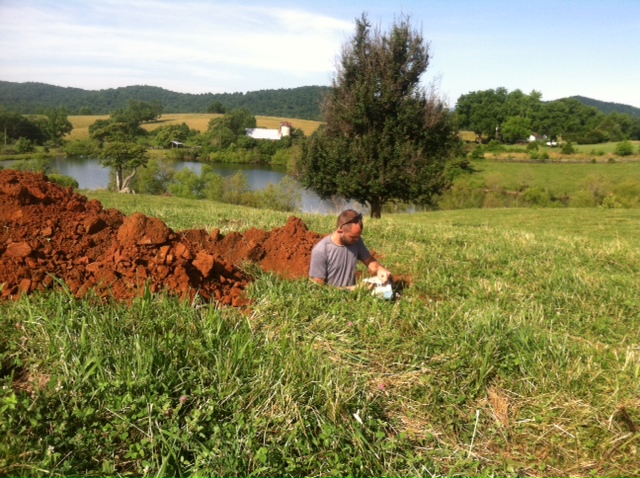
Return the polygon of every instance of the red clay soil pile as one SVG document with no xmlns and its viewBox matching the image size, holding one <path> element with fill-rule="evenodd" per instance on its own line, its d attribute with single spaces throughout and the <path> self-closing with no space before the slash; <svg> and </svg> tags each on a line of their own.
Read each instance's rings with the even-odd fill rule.
<svg viewBox="0 0 640 478">
<path fill-rule="evenodd" d="M 84 297 L 90 292 L 102 297 L 113 297 L 118 300 L 128 301 L 142 293 L 146 285 L 154 292 L 166 291 L 171 295 L 192 299 L 195 295 L 225 305 L 240 306 L 247 303 L 241 294 L 253 278 L 241 269 L 245 262 L 255 262 L 264 270 L 274 272 L 290 279 L 307 276 L 312 246 L 323 236 L 308 229 L 301 219 L 291 216 L 285 226 L 270 231 L 251 229 L 242 234 L 233 232 L 224 236 L 216 229 L 210 234 L 205 230 L 187 230 L 175 232 L 158 219 L 136 213 L 128 217 L 114 209 L 103 209 L 101 204 L 51 182 L 45 175 L 0 169 L 0 298 L 16 298 L 20 295 L 55 287 L 64 283 L 76 297 Z"/>
</svg>

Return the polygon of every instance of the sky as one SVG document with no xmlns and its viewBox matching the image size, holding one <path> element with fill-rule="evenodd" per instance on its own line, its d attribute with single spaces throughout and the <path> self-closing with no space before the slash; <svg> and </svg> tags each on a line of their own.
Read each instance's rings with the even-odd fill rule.
<svg viewBox="0 0 640 478">
<path fill-rule="evenodd" d="M 539 91 L 545 101 L 576 95 L 640 107 L 640 0 L 320 0 L 241 1 L 197 0 L 0 0 L 0 81 L 39 82 L 60 86 L 96 90 L 136 85 L 156 86 L 182 93 L 230 93 L 331 84 L 342 48 L 354 36 L 355 19 L 366 13 L 372 25 L 387 32 L 394 21 L 408 18 L 413 28 L 420 32 L 429 44 L 431 60 L 422 80 L 425 87 L 432 86 L 453 107 L 462 94 L 501 87 L 508 90 Z"/>
</svg>

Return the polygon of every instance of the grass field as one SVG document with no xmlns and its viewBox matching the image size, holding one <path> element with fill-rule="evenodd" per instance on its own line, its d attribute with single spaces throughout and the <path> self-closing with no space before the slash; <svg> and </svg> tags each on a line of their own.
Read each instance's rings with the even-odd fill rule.
<svg viewBox="0 0 640 478">
<path fill-rule="evenodd" d="M 633 146 L 634 153 L 628 156 L 621 157 L 614 153 L 619 142 L 611 142 L 599 144 L 585 145 L 574 145 L 575 152 L 571 154 L 563 153 L 560 147 L 551 147 L 543 146 L 538 150 L 547 154 L 549 159 L 545 161 L 566 163 L 585 162 L 603 163 L 618 162 L 636 162 L 640 160 L 640 141 L 629 141 Z M 499 160 L 529 162 L 531 161 L 531 153 L 527 151 L 526 146 L 511 146 L 505 145 L 505 152 L 486 152 L 484 157 L 488 159 Z"/>
<path fill-rule="evenodd" d="M 611 185 L 619 185 L 630 180 L 636 183 L 640 182 L 640 162 L 592 163 L 532 163 L 485 161 L 476 161 L 471 164 L 477 173 L 477 178 L 489 184 L 500 184 L 507 189 L 516 190 L 526 186 L 538 185 L 548 189 L 558 196 L 567 195 L 572 196 L 576 192 L 586 188 L 587 183 L 597 181 L 606 182 Z"/>
<path fill-rule="evenodd" d="M 158 122 L 142 124 L 142 127 L 150 131 L 162 126 L 166 125 L 186 123 L 190 128 L 202 132 L 206 132 L 210 120 L 221 115 L 217 114 L 163 114 Z M 256 116 L 257 126 L 267 128 L 277 129 L 282 121 L 287 121 L 291 122 L 293 127 L 303 130 L 306 135 L 310 135 L 316 130 L 320 123 L 316 121 L 297 119 L 291 119 L 262 116 Z M 68 118 L 73 126 L 73 131 L 64 139 L 71 140 L 88 139 L 89 135 L 88 129 L 90 125 L 99 119 L 108 119 L 108 115 L 100 116 L 69 116 Z"/>
<path fill-rule="evenodd" d="M 406 285 L 399 300 L 390 303 L 367 295 L 315 287 L 305 280 L 287 281 L 259 272 L 249 292 L 254 302 L 249 310 L 221 309 L 205 304 L 187 304 L 147 294 L 131 306 L 76 301 L 63 291 L 0 304 L 2 386 L 0 393 L 0 475 L 263 476 L 639 476 L 640 432 L 640 210 L 600 209 L 471 210 L 383 216 L 382 220 L 366 220 L 365 238 L 369 246 Z M 89 195 L 128 214 L 137 211 L 160 218 L 174 229 L 220 227 L 223 233 L 255 227 L 268 230 L 284 225 L 288 214 L 171 198 L 133 196 L 99 192 Z M 305 213 L 302 217 L 311 230 L 330 232 L 336 218 Z"/>
</svg>

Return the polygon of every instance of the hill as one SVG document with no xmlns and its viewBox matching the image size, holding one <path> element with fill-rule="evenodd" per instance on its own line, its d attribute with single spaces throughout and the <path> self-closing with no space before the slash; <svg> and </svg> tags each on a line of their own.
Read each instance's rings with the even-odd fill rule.
<svg viewBox="0 0 640 478">
<path fill-rule="evenodd" d="M 144 101 L 159 100 L 164 108 L 164 113 L 205 113 L 211 104 L 217 102 L 230 109 L 248 108 L 254 115 L 286 117 L 314 120 L 321 120 L 320 103 L 323 94 L 330 87 L 316 86 L 307 86 L 289 89 L 265 90 L 244 93 L 200 94 L 178 93 L 158 87 L 140 85 L 100 90 L 86 90 L 78 88 L 61 87 L 41 83 L 29 82 L 21 83 L 0 81 L 0 106 L 22 114 L 34 114 L 47 107 L 65 107 L 70 114 L 108 114 L 113 110 L 126 107 L 128 99 L 135 99 Z"/>
<path fill-rule="evenodd" d="M 622 114 L 626 114 L 633 117 L 640 117 L 640 108 L 628 105 L 618 103 L 601 101 L 581 96 L 573 96 L 568 99 L 576 99 L 585 105 L 593 107 L 606 114 L 615 113 Z"/>
</svg>

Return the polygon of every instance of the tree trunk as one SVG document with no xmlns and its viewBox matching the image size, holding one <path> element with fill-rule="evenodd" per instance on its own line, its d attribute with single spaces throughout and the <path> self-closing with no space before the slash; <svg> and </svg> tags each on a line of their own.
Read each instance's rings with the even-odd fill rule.
<svg viewBox="0 0 640 478">
<path fill-rule="evenodd" d="M 134 168 L 131 174 L 127 176 L 124 180 L 121 180 L 119 185 L 118 186 L 118 192 L 125 193 L 133 193 L 134 191 L 129 188 L 129 184 L 137 172 L 137 168 Z M 121 177 L 121 172 L 120 175 Z"/>
<path fill-rule="evenodd" d="M 116 181 L 116 189 L 119 193 L 121 191 L 122 187 L 121 187 L 123 182 L 122 175 L 123 177 L 123 172 L 121 167 L 116 167 L 115 177 Z"/>
<path fill-rule="evenodd" d="M 375 218 L 377 219 L 381 218 L 381 213 L 383 204 L 381 200 L 379 199 L 374 199 L 370 201 L 371 211 L 371 218 Z"/>
</svg>

